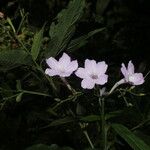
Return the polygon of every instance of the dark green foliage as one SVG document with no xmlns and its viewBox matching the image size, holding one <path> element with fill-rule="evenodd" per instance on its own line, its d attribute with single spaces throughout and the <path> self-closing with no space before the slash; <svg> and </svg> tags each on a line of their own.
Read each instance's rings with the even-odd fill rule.
<svg viewBox="0 0 150 150">
<path fill-rule="evenodd" d="M 126 63 L 130 60 L 133 60 L 136 72 L 142 72 L 146 76 L 144 85 L 131 89 L 129 85 L 123 85 L 111 95 L 105 99 L 105 114 L 104 118 L 107 124 L 105 129 L 107 133 L 107 150 L 149 150 L 150 130 L 150 88 L 149 71 L 150 57 L 149 53 L 150 47 L 150 0 L 144 0 L 72 0 L 19 0 L 13 1 L 0 0 L 0 11 L 4 12 L 5 18 L 0 19 L 0 150 L 92 150 L 86 136 L 86 130 L 96 150 L 102 149 L 103 141 L 102 137 L 101 124 L 102 119 L 98 102 L 98 92 L 96 88 L 92 90 L 83 90 L 80 86 L 80 80 L 73 75 L 67 79 L 70 84 L 76 91 L 70 92 L 59 77 L 48 77 L 44 72 L 47 67 L 45 59 L 51 56 L 58 58 L 64 52 L 68 53 L 72 59 L 78 59 L 79 66 L 83 66 L 84 60 L 88 58 L 100 61 L 104 60 L 108 63 L 109 67 L 107 74 L 109 75 L 109 82 L 106 86 L 107 91 L 113 86 L 115 82 L 121 79 L 120 66 L 122 62 Z"/>
<path fill-rule="evenodd" d="M 70 2 L 67 9 L 65 9 L 58 14 L 56 18 L 58 23 L 56 25 L 54 22 L 51 24 L 49 34 L 51 39 L 49 43 L 47 52 L 45 55 L 46 57 L 55 56 L 61 52 L 66 48 L 72 37 L 75 31 L 75 28 L 77 23 L 82 16 L 83 14 L 83 10 L 85 6 L 85 4 L 84 0 L 74 0 Z"/>
<path fill-rule="evenodd" d="M 6 71 L 10 69 L 12 69 L 19 66 L 24 65 L 30 65 L 30 66 L 32 65 L 32 61 L 31 57 L 26 51 L 22 50 L 4 50 L 0 52 L 0 68 L 2 71 Z"/>
</svg>

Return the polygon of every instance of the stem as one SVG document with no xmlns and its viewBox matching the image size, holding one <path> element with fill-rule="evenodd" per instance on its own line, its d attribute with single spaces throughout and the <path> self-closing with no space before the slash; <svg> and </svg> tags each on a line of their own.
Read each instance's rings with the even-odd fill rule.
<svg viewBox="0 0 150 150">
<path fill-rule="evenodd" d="M 34 59 L 32 59 L 37 69 L 38 70 L 44 75 L 49 82 L 52 87 L 54 90 L 54 92 L 58 91 L 57 90 L 56 86 L 55 85 L 52 80 L 52 79 L 49 78 L 45 73 L 41 67 L 41 66 L 38 65 Z M 31 54 L 22 41 L 18 38 L 16 34 L 14 34 L 16 39 L 17 39 L 17 40 L 27 53 L 27 54 L 31 56 Z M 55 94 L 56 94 L 57 93 L 55 93 Z"/>
<path fill-rule="evenodd" d="M 21 90 L 21 92 L 29 94 L 38 95 L 44 96 L 51 97 L 50 95 L 43 93 L 36 92 L 32 91 Z"/>
<path fill-rule="evenodd" d="M 73 94 L 77 92 L 71 87 L 71 86 L 68 82 L 64 77 L 60 77 L 63 82 L 72 93 Z"/>
<path fill-rule="evenodd" d="M 93 150 L 94 148 L 94 146 L 89 136 L 87 131 L 83 129 L 83 132 L 86 138 L 90 145 Z M 81 128 L 81 129 L 85 127 L 84 126 L 82 123 L 79 123 L 79 124 Z"/>
<path fill-rule="evenodd" d="M 93 150 L 94 148 L 94 146 L 88 134 L 88 133 L 84 128 L 85 128 L 85 124 L 84 123 L 80 123 L 79 121 L 79 125 L 81 129 L 83 129 L 83 132 L 86 138 L 90 145 Z M 75 114 L 71 111 L 73 110 L 69 109 L 72 116 L 75 117 Z"/>
<path fill-rule="evenodd" d="M 99 97 L 99 104 L 101 108 L 101 124 L 102 134 L 102 138 L 103 150 L 107 150 L 107 138 L 106 127 L 105 114 L 105 107 L 104 98 Z"/>
<path fill-rule="evenodd" d="M 34 61 L 35 64 L 37 68 L 45 77 L 47 79 L 54 90 L 54 92 L 58 91 L 57 90 L 57 89 L 54 83 L 51 78 L 48 77 L 40 66 Z M 55 93 L 55 94 L 56 94 L 57 93 Z"/>
<path fill-rule="evenodd" d="M 113 93 L 114 90 L 120 85 L 126 82 L 124 81 L 126 80 L 122 79 L 116 83 L 111 89 L 108 93 L 109 96 L 111 93 Z"/>
<path fill-rule="evenodd" d="M 16 93 L 20 92 L 29 94 L 38 95 L 50 97 L 52 96 L 44 93 L 42 93 L 33 91 L 21 90 L 9 90 L 1 88 L 0 89 L 1 90 L 7 91 L 16 92 L 14 93 L 18 92 Z M 14 97 L 18 95 L 18 94 L 14 95 L 13 94 Z M 13 96 L 9 97 L 6 98 L 11 98 Z M 0 90 L 0 92 L 1 92 L 1 91 Z"/>
<path fill-rule="evenodd" d="M 76 92 L 75 89 L 73 89 L 66 79 L 63 77 L 61 77 L 61 79 L 63 82 L 72 93 L 73 94 L 77 93 Z M 92 149 L 94 149 L 94 146 L 89 136 L 87 131 L 85 130 L 83 130 L 83 132 Z M 84 124 L 80 123 L 79 124 L 82 130 L 84 128 Z M 70 110 L 71 114 L 74 116 L 75 116 L 73 112 Z"/>
</svg>

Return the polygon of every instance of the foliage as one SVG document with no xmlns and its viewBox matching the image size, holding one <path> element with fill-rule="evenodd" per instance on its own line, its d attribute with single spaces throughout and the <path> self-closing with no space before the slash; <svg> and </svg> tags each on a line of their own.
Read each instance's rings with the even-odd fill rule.
<svg viewBox="0 0 150 150">
<path fill-rule="evenodd" d="M 4 18 L 0 18 L 0 150 L 14 150 L 18 149 L 23 150 L 91 150 L 88 135 L 94 145 L 95 149 L 101 149 L 104 142 L 102 137 L 103 133 L 101 123 L 104 118 L 106 125 L 104 130 L 107 136 L 107 150 L 121 150 L 126 149 L 145 150 L 149 150 L 150 128 L 149 73 L 147 74 L 149 70 L 149 43 L 150 25 L 148 13 L 150 9 L 148 7 L 149 1 L 145 0 L 132 1 L 114 0 L 89 0 L 85 1 L 81 0 L 49 0 L 45 1 L 27 0 L 20 0 L 9 2 L 2 0 L 0 3 L 0 11 L 4 12 Z M 105 114 L 103 119 L 101 116 L 101 112 L 98 101 L 98 89 L 86 90 L 81 89 L 79 80 L 72 76 L 67 79 L 70 84 L 76 91 L 69 91 L 65 84 L 57 77 L 50 77 L 46 75 L 44 71 L 46 67 L 45 59 L 52 56 L 58 57 L 64 52 L 68 53 L 74 59 L 78 59 L 80 66 L 86 58 L 98 60 L 104 60 L 111 66 L 108 71 L 110 84 L 105 86 L 110 90 L 112 86 L 122 76 L 118 72 L 121 63 L 133 60 L 135 66 L 139 66 L 138 71 L 146 75 L 144 85 L 135 88 L 128 85 L 121 86 L 113 93 L 105 98 Z"/>
</svg>

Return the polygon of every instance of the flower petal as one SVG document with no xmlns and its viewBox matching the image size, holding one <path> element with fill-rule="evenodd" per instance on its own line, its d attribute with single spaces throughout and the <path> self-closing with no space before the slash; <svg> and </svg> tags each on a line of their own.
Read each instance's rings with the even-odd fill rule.
<svg viewBox="0 0 150 150">
<path fill-rule="evenodd" d="M 129 61 L 128 66 L 128 73 L 131 74 L 129 75 L 134 74 L 134 66 L 132 62 L 133 61 Z"/>
<path fill-rule="evenodd" d="M 107 70 L 108 66 L 105 62 L 106 61 L 101 61 L 103 62 L 98 62 L 97 65 L 97 70 L 100 75 L 105 74 L 106 70 Z"/>
<path fill-rule="evenodd" d="M 86 68 L 78 68 L 78 69 L 75 73 L 75 75 L 79 77 L 80 78 L 84 78 L 82 79 L 87 78 L 89 77 L 85 69 Z"/>
<path fill-rule="evenodd" d="M 93 81 L 94 80 L 87 79 L 83 79 L 81 83 L 82 88 L 86 89 L 90 89 L 94 88 L 95 84 Z"/>
<path fill-rule="evenodd" d="M 85 62 L 85 68 L 89 74 L 92 73 L 96 73 L 97 67 L 96 69 L 97 64 L 96 66 L 96 62 L 97 61 L 93 60 L 86 59 Z"/>
<path fill-rule="evenodd" d="M 52 57 L 51 57 L 47 59 L 46 58 L 46 62 L 50 68 L 55 69 L 58 67 L 58 63 L 56 59 Z"/>
<path fill-rule="evenodd" d="M 144 78 L 142 73 L 134 73 L 133 75 L 129 76 L 129 82 L 134 85 L 140 85 L 144 83 Z"/>
<path fill-rule="evenodd" d="M 77 70 L 78 66 L 78 64 L 77 60 L 73 60 L 75 61 L 70 62 L 70 64 L 68 65 L 66 69 L 68 70 L 66 71 L 72 72 L 76 70 Z"/>
<path fill-rule="evenodd" d="M 107 83 L 108 79 L 108 75 L 105 74 L 100 76 L 99 77 L 96 81 L 95 79 L 96 84 L 103 85 L 106 83 Z"/>
<path fill-rule="evenodd" d="M 71 58 L 69 57 L 70 56 L 65 53 L 64 52 L 62 56 L 59 60 L 59 65 L 64 66 L 62 67 L 67 67 L 71 61 Z"/>
<path fill-rule="evenodd" d="M 48 67 L 45 71 L 45 75 L 46 74 L 50 76 L 54 76 L 58 75 L 58 72 L 52 69 L 48 69 Z"/>
<path fill-rule="evenodd" d="M 68 77 L 73 73 L 71 72 L 60 72 L 57 74 L 61 77 Z"/>
<path fill-rule="evenodd" d="M 125 78 L 128 78 L 128 72 L 126 68 L 124 63 L 122 63 L 121 71 Z"/>
</svg>

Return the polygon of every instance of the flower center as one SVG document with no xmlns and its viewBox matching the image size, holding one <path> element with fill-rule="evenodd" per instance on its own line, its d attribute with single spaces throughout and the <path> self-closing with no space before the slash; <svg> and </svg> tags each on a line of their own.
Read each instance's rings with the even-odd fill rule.
<svg viewBox="0 0 150 150">
<path fill-rule="evenodd" d="M 59 69 L 60 72 L 62 73 L 66 72 L 65 71 L 64 67 L 60 66 Z"/>
<path fill-rule="evenodd" d="M 94 75 L 90 75 L 91 78 L 94 79 L 98 79 L 98 76 L 93 74 Z"/>
</svg>

